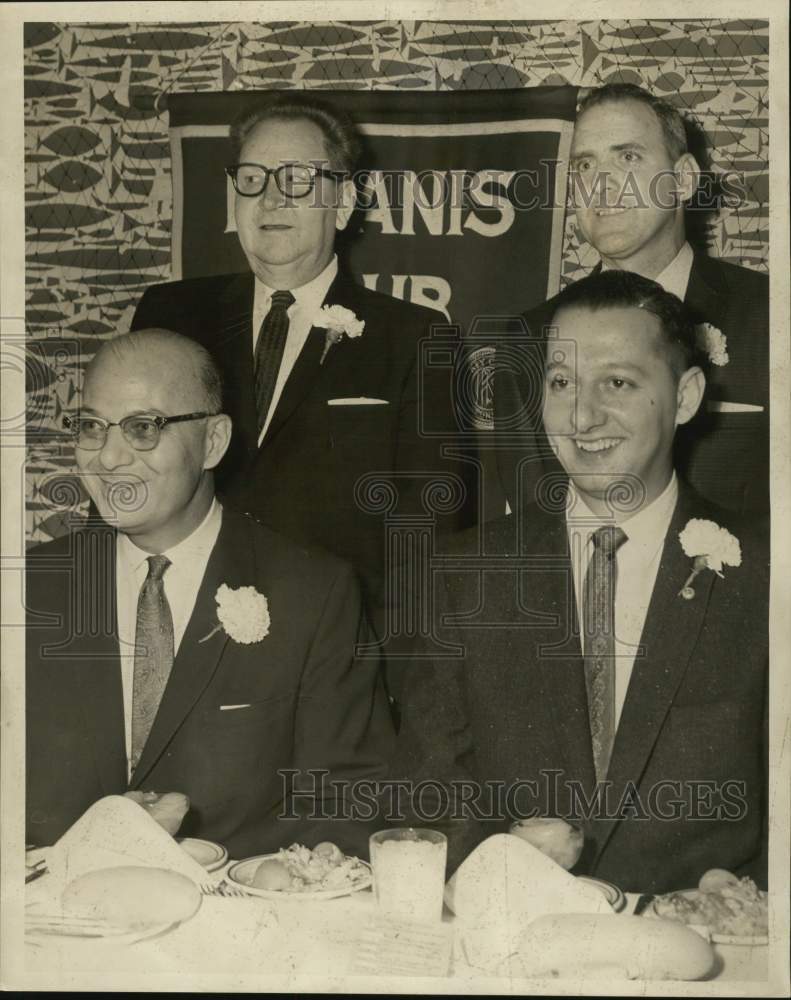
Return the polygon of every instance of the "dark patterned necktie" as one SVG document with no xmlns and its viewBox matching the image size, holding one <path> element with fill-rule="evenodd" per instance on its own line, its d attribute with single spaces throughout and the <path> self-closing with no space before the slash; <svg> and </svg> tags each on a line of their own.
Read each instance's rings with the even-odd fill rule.
<svg viewBox="0 0 791 1000">
<path fill-rule="evenodd" d="M 256 344 L 254 360 L 254 373 L 257 419 L 259 436 L 266 422 L 273 397 L 285 346 L 289 325 L 288 309 L 295 300 L 293 295 L 288 291 L 275 291 L 272 296 L 271 306 L 262 323 Z"/>
<path fill-rule="evenodd" d="M 614 629 L 615 591 L 617 580 L 616 550 L 628 539 L 626 533 L 616 525 L 599 528 L 592 536 L 594 549 L 585 578 L 583 596 L 583 614 L 585 674 L 596 781 L 603 781 L 607 774 L 615 736 L 615 640 Z"/>
<path fill-rule="evenodd" d="M 138 597 L 133 684 L 131 757 L 130 762 L 132 770 L 137 766 L 158 709 L 174 661 L 174 636 L 171 612 L 164 589 L 163 575 L 171 563 L 165 555 L 148 556 L 149 570 Z"/>
</svg>

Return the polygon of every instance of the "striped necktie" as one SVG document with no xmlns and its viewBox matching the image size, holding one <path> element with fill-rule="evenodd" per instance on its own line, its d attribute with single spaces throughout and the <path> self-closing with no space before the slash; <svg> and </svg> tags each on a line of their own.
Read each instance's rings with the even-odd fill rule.
<svg viewBox="0 0 791 1000">
<path fill-rule="evenodd" d="M 174 636 L 171 612 L 164 589 L 163 575 L 171 563 L 165 555 L 148 556 L 149 570 L 138 597 L 133 684 L 132 712 L 131 767 L 133 772 L 138 763 L 158 710 L 174 661 Z"/>
<path fill-rule="evenodd" d="M 295 299 L 291 292 L 282 290 L 273 292 L 270 308 L 263 320 L 256 344 L 254 360 L 254 373 L 257 421 L 259 435 L 265 425 L 274 394 L 278 375 L 284 352 L 289 326 L 288 308 L 294 303 Z"/>
<path fill-rule="evenodd" d="M 592 537 L 594 549 L 585 578 L 583 596 L 583 616 L 585 675 L 594 763 L 597 781 L 604 781 L 608 770 L 615 736 L 615 646 L 614 621 L 617 568 L 616 551 L 627 539 L 625 532 L 618 526 L 606 526 L 597 530 Z"/>
</svg>

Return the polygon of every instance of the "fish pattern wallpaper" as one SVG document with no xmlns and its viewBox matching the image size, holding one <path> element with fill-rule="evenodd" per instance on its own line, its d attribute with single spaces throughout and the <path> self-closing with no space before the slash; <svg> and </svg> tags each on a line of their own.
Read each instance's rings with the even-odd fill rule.
<svg viewBox="0 0 791 1000">
<path fill-rule="evenodd" d="M 713 171 L 736 171 L 744 180 L 740 204 L 721 210 L 707 231 L 710 253 L 748 267 L 766 270 L 768 251 L 768 113 L 769 33 L 766 21 L 683 20 L 466 22 L 402 21 L 135 24 L 105 23 L 85 24 L 27 23 L 24 34 L 27 394 L 26 538 L 35 543 L 64 533 L 70 510 L 79 510 L 85 499 L 73 474 L 73 450 L 61 431 L 62 414 L 78 400 L 83 368 L 102 340 L 126 330 L 145 287 L 170 278 L 171 195 L 167 100 L 168 93 L 254 89 L 316 89 L 492 90 L 568 83 L 588 88 L 615 81 L 636 82 L 675 104 L 697 122 L 708 138 Z M 580 241 L 572 213 L 567 214 L 561 281 L 578 279 L 596 262 L 596 254 Z"/>
</svg>

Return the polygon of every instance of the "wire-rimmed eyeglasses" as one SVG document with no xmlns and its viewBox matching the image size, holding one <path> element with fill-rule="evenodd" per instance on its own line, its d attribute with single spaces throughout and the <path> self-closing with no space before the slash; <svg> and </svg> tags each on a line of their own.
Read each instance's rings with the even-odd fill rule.
<svg viewBox="0 0 791 1000">
<path fill-rule="evenodd" d="M 225 171 L 231 179 L 237 193 L 244 197 L 258 197 L 266 190 L 270 175 L 273 175 L 279 191 L 285 196 L 291 198 L 301 198 L 310 194 L 314 187 L 317 175 L 338 181 L 344 178 L 344 172 L 325 169 L 312 164 L 296 163 L 286 163 L 271 168 L 260 164 L 245 162 L 225 167 Z"/>
<path fill-rule="evenodd" d="M 86 450 L 99 450 L 104 447 L 110 426 L 119 426 L 126 440 L 136 451 L 151 451 L 158 445 L 162 429 L 170 424 L 201 419 L 216 415 L 202 411 L 170 416 L 164 416 L 157 414 L 132 414 L 115 423 L 104 418 L 88 414 L 80 414 L 63 417 L 63 425 L 71 434 L 75 441 L 76 447 Z"/>
</svg>

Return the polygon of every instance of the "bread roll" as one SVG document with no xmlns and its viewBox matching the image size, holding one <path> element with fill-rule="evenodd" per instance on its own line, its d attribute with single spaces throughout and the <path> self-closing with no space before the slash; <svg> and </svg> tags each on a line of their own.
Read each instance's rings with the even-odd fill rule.
<svg viewBox="0 0 791 1000">
<path fill-rule="evenodd" d="M 130 799 L 146 810 L 155 821 L 173 837 L 177 833 L 190 806 L 189 798 L 182 793 L 174 792 L 168 792 L 160 794 L 154 792 L 128 791 L 123 796 Z"/>
<path fill-rule="evenodd" d="M 561 818 L 537 817 L 514 822 L 510 828 L 510 833 L 523 839 L 544 853 L 567 871 L 574 867 L 582 852 L 584 844 L 584 833 Z"/>
<path fill-rule="evenodd" d="M 196 884 L 183 875 L 163 869 L 133 866 L 95 870 L 82 875 L 67 885 L 62 894 L 62 903 L 64 912 L 103 920 L 115 927 L 137 929 L 182 922 L 194 915 L 201 903 L 201 894 Z"/>
<path fill-rule="evenodd" d="M 570 914 L 541 916 L 529 925 L 519 945 L 519 953 L 526 976 L 544 976 L 587 977 L 599 974 L 613 976 L 621 974 L 628 979 L 661 980 L 665 979 L 696 980 L 705 976 L 713 967 L 715 958 L 712 946 L 699 935 L 683 925 L 667 921 L 633 916 Z"/>
</svg>

